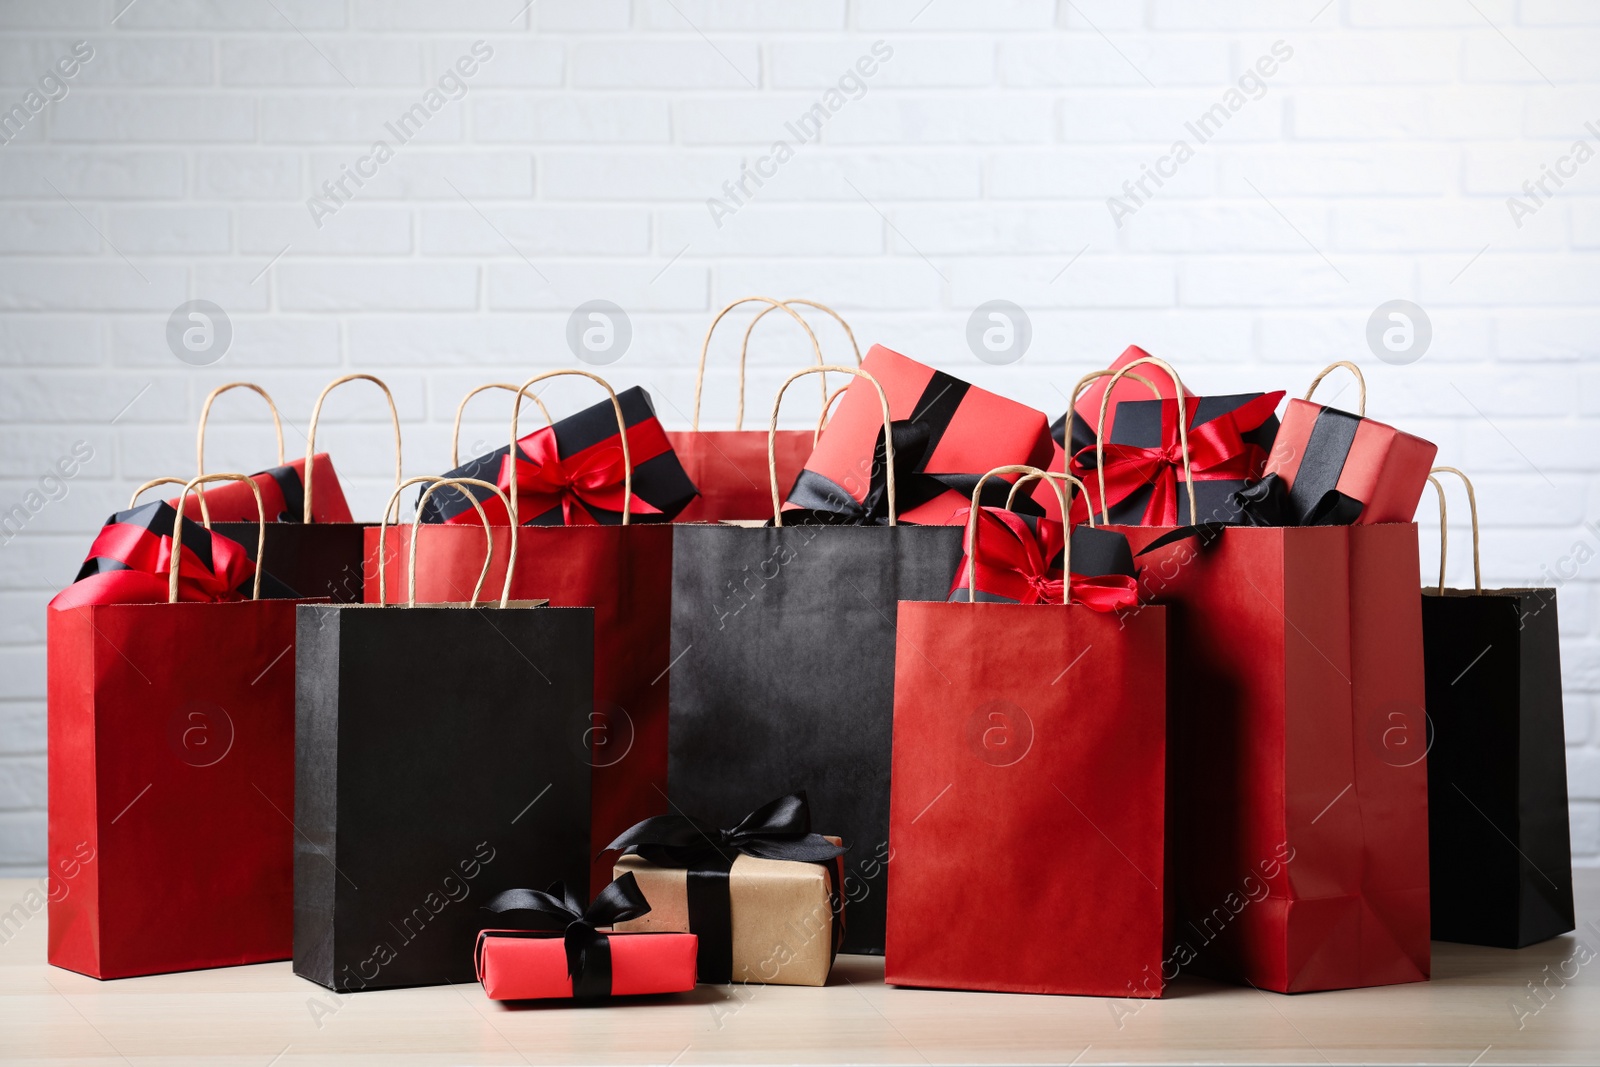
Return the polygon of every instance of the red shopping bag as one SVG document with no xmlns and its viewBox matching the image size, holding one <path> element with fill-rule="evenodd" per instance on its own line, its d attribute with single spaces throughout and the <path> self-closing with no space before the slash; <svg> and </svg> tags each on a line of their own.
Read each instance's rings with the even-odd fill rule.
<svg viewBox="0 0 1600 1067">
<path fill-rule="evenodd" d="M 1015 546 L 998 522 L 985 530 L 997 543 L 986 550 L 978 534 L 985 512 L 975 491 L 968 526 L 969 549 L 961 598 L 945 603 L 900 602 L 895 670 L 886 979 L 891 984 L 991 991 L 1137 997 L 1161 995 L 1168 882 L 1165 863 L 1166 687 L 1166 612 L 1157 606 L 1129 612 L 1082 603 L 1070 550 L 1063 564 L 1072 603 L 979 602 L 975 591 L 1009 585 L 1037 588 L 1054 545 Z M 1013 465 L 989 473 L 1038 474 L 1035 468 Z"/>
<path fill-rule="evenodd" d="M 1142 564 L 1141 599 L 1170 606 L 1169 676 L 1183 680 L 1169 691 L 1172 767 L 1170 810 L 1179 955 L 1195 960 L 1196 969 L 1283 993 L 1424 981 L 1430 967 L 1427 773 L 1424 759 L 1424 683 L 1416 526 L 1409 523 L 1298 526 L 1207 523 L 1191 528 L 1121 526 Z M 1286 521 L 1283 484 L 1270 477 L 1234 498 L 1248 522 Z M 1334 493 L 1307 521 L 1350 524 L 1359 514 L 1359 503 Z"/>
<path fill-rule="evenodd" d="M 807 300 L 776 301 L 765 297 L 745 297 L 722 308 L 707 330 L 700 355 L 691 430 L 668 432 L 668 436 L 689 477 L 701 494 L 675 521 L 763 520 L 769 517 L 771 491 L 765 430 L 742 430 L 748 342 L 757 321 L 774 311 L 782 310 L 801 325 L 820 365 L 824 362 L 819 343 L 810 327 L 791 305 L 811 306 L 832 315 L 843 327 L 853 346 L 856 340 L 843 319 L 829 307 Z M 716 327 L 735 308 L 750 302 L 767 304 L 746 329 L 740 355 L 738 406 L 733 431 L 701 431 L 698 424 L 704 383 L 707 353 Z M 773 441 L 780 494 L 793 484 L 820 435 L 821 418 L 817 431 L 778 430 Z M 828 399 L 825 378 L 821 385 L 825 416 Z M 861 363 L 858 348 L 855 363 Z"/>
<path fill-rule="evenodd" d="M 595 707 L 582 756 L 592 761 L 593 855 L 634 823 L 666 811 L 667 726 L 672 525 L 631 523 L 631 465 L 624 463 L 623 515 L 620 525 L 517 526 L 517 559 L 510 590 L 513 599 L 547 599 L 555 607 L 592 607 L 595 611 Z M 404 590 L 402 564 L 412 551 L 423 551 L 431 564 L 417 579 L 418 602 L 464 601 L 478 580 L 483 563 L 482 532 L 458 523 L 423 523 L 418 530 L 388 529 L 382 590 L 371 580 L 365 585 L 368 602 L 398 602 Z M 624 421 L 616 396 L 601 378 L 583 371 L 565 370 L 536 375 L 518 389 L 522 393 L 546 378 L 571 374 L 592 378 L 609 392 L 621 434 Z M 504 581 L 511 538 L 495 539 L 489 582 Z M 590 871 L 595 892 L 611 881 L 610 861 L 597 858 Z M 377 575 L 379 532 L 366 531 L 366 566 Z M 513 479 L 509 496 L 517 519 L 518 492 Z M 512 440 L 516 440 L 518 417 L 512 416 Z"/>
<path fill-rule="evenodd" d="M 352 515 L 328 454 L 314 454 L 286 463 L 281 418 L 270 396 L 261 386 L 247 382 L 234 382 L 217 387 L 205 399 L 197 429 L 197 474 L 204 474 L 204 441 L 212 405 L 220 394 L 236 388 L 246 388 L 258 394 L 266 401 L 272 414 L 277 442 L 277 461 L 276 466 L 249 476 L 256 487 L 255 491 L 242 484 L 231 483 L 209 492 L 198 492 L 193 502 L 185 503 L 185 518 L 198 518 L 202 494 L 212 520 L 216 522 L 256 522 L 258 514 L 264 514 L 268 522 L 310 522 L 347 523 L 352 521 Z M 315 468 L 324 490 L 314 509 L 308 510 L 308 468 Z"/>
<path fill-rule="evenodd" d="M 161 504 L 145 517 L 144 537 L 117 549 L 98 544 L 82 578 L 51 602 L 48 625 L 49 719 L 49 859 L 51 871 L 81 871 L 49 905 L 49 963 L 103 979 L 290 958 L 291 954 L 295 671 L 295 601 L 259 599 L 261 574 L 239 545 L 178 518 L 178 511 Z M 244 474 L 206 476 L 206 480 L 236 480 L 251 485 Z"/>
</svg>

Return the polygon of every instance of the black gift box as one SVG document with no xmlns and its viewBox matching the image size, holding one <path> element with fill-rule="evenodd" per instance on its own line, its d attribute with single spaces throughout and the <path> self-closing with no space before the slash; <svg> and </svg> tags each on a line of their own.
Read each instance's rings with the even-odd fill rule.
<svg viewBox="0 0 1600 1067">
<path fill-rule="evenodd" d="M 650 394 L 636 386 L 616 394 L 628 432 L 633 464 L 633 496 L 656 510 L 648 511 L 633 507 L 630 523 L 669 522 L 698 495 L 661 429 Z M 618 438 L 616 412 L 609 398 L 518 439 L 524 460 L 534 438 L 553 432 L 558 453 L 564 460 Z M 446 487 L 434 494 L 423 508 L 422 521 L 427 524 L 454 521 L 478 522 L 477 514 L 462 492 L 470 491 L 483 505 L 492 523 L 506 524 L 505 507 L 489 489 Z M 474 459 L 445 474 L 445 478 L 476 478 L 509 488 L 501 479 L 503 465 L 510 448 L 506 446 Z M 563 507 L 547 507 L 534 514 L 526 499 L 519 499 L 519 516 L 523 525 L 563 525 Z M 591 521 L 606 525 L 621 524 L 621 511 L 578 503 Z"/>
</svg>

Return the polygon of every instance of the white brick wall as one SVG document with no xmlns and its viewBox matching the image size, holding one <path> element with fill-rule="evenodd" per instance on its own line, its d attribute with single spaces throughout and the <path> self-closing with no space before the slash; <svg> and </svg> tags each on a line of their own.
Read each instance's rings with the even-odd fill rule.
<svg viewBox="0 0 1600 1067">
<path fill-rule="evenodd" d="M 1200 390 L 1303 386 L 1323 362 L 1354 356 L 1369 370 L 1372 412 L 1432 437 L 1447 461 L 1479 474 L 1487 579 L 1498 584 L 1548 582 L 1600 512 L 1600 161 L 1585 162 L 1519 229 L 1505 202 L 1583 140 L 1600 147 L 1600 4 L 1564 0 L 989 0 L 140 0 L 0 0 L 0 115 L 84 40 L 96 53 L 0 153 L 0 511 L 9 510 L 78 439 L 96 451 L 67 491 L 0 547 L 0 874 L 38 871 L 44 853 L 44 602 L 73 572 L 95 527 L 141 479 L 190 470 L 193 419 L 212 385 L 243 376 L 277 395 L 297 444 L 317 388 L 351 368 L 386 376 L 407 421 L 407 473 L 442 470 L 455 400 L 473 384 L 572 363 L 563 338 L 567 313 L 587 299 L 613 299 L 633 317 L 634 347 L 606 375 L 654 389 L 671 424 L 690 408 L 699 335 L 714 308 L 747 292 L 811 296 L 844 310 L 864 343 L 879 341 L 1059 413 L 1060 390 L 1134 341 L 1176 361 Z M 1580 861 L 1600 862 L 1600 627 L 1593 563 L 1561 586 L 1574 838 Z M 1106 208 L 1280 39 L 1295 53 L 1120 229 Z M 481 39 L 495 51 L 343 207 L 318 227 L 307 206 Z M 323 434 L 362 516 L 377 509 L 389 463 L 376 400 L 355 388 L 332 402 Z M 707 207 L 881 40 L 894 49 L 808 143 L 719 228 Z M 1019 302 L 1033 318 L 1033 349 L 1010 368 L 980 365 L 962 339 L 971 308 L 994 297 Z M 1412 366 L 1386 366 L 1366 350 L 1365 324 L 1375 305 L 1397 297 L 1421 302 L 1433 320 L 1433 348 Z M 193 369 L 166 349 L 166 316 L 188 298 L 212 299 L 230 313 L 235 342 L 220 364 Z M 212 468 L 265 466 L 271 432 L 251 398 L 223 400 L 208 448 Z M 756 413 L 800 350 L 779 320 L 757 334 L 749 408 Z M 735 327 L 718 345 L 706 412 L 720 426 L 732 415 Z M 498 441 L 501 403 L 475 405 L 463 440 Z M 815 416 L 804 393 L 785 418 L 799 426 Z M 567 382 L 552 391 L 558 407 L 588 398 Z M 826 326 L 823 340 L 843 360 L 842 335 Z"/>
</svg>

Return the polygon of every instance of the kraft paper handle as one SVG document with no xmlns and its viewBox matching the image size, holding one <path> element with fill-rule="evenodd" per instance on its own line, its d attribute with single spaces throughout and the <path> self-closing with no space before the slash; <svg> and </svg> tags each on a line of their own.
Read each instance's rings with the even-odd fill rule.
<svg viewBox="0 0 1600 1067">
<path fill-rule="evenodd" d="M 832 408 L 835 402 L 843 396 L 848 386 L 840 388 L 827 396 L 816 427 L 814 432 L 813 443 L 813 449 L 820 439 L 821 434 L 830 418 Z"/>
<path fill-rule="evenodd" d="M 240 381 L 218 386 L 208 394 L 203 404 L 197 426 L 196 452 L 197 458 L 197 476 L 204 474 L 204 451 L 205 437 L 210 411 L 215 400 L 223 393 L 238 388 L 248 389 L 258 394 L 266 403 L 272 416 L 276 439 L 277 458 L 276 465 L 283 466 L 285 462 L 284 438 L 281 419 L 277 406 L 269 394 L 258 384 Z M 203 502 L 205 490 L 199 489 L 196 494 Z"/>
<path fill-rule="evenodd" d="M 409 581 L 408 607 L 415 607 L 416 561 L 420 519 L 427 497 L 441 485 L 477 485 L 494 491 L 509 506 L 504 494 L 497 486 L 479 479 L 458 478 L 454 479 L 437 476 L 418 476 L 407 480 L 395 489 L 385 507 L 379 526 L 378 562 L 380 594 L 379 604 L 387 604 L 385 559 L 386 535 L 390 514 L 397 514 L 397 504 L 402 491 L 413 484 L 430 483 L 430 488 L 421 495 L 416 506 L 408 571 Z M 471 493 L 465 493 L 483 523 L 486 539 L 486 557 L 472 595 L 472 605 L 477 604 L 492 563 L 493 537 L 486 513 L 481 504 Z M 506 575 L 499 607 L 506 607 L 516 559 L 517 539 L 513 528 Z"/>
<path fill-rule="evenodd" d="M 762 296 L 751 296 L 738 299 L 722 308 L 710 324 L 703 341 L 699 359 L 691 429 L 697 431 L 708 351 L 714 332 L 720 322 L 734 309 L 746 303 L 763 303 L 767 305 L 761 314 L 781 308 L 798 323 L 810 342 L 818 365 L 825 363 L 817 338 L 807 322 L 785 302 Z M 746 366 L 746 356 L 750 331 L 755 326 L 753 321 L 746 332 L 740 356 L 739 375 L 740 386 L 735 429 L 741 429 L 744 409 Z M 824 378 L 821 388 L 824 401 L 826 400 L 826 383 Z"/>
<path fill-rule="evenodd" d="M 1102 522 L 1109 524 L 1109 504 L 1106 498 L 1103 458 L 1105 421 L 1111 396 L 1118 381 L 1139 365 L 1154 365 L 1165 371 L 1171 379 L 1175 388 L 1179 420 L 1180 451 L 1184 470 L 1184 479 L 1190 506 L 1191 522 L 1198 521 L 1197 501 L 1192 476 L 1187 436 L 1187 408 L 1184 387 L 1176 371 L 1164 360 L 1150 355 L 1131 362 L 1113 374 L 1103 394 L 1096 425 L 1096 464 L 1102 504 Z"/>
<path fill-rule="evenodd" d="M 1315 377 L 1303 399 L 1309 401 L 1319 385 L 1334 369 L 1343 368 L 1349 370 L 1354 376 L 1358 384 L 1360 392 L 1359 396 L 1358 417 L 1365 417 L 1365 411 L 1367 392 L 1364 375 L 1355 363 L 1348 361 L 1338 361 L 1327 366 Z"/>
<path fill-rule="evenodd" d="M 341 385 L 358 380 L 365 380 L 374 383 L 382 392 L 387 402 L 391 416 L 395 450 L 395 485 L 399 487 L 402 477 L 401 429 L 396 405 L 389 387 L 376 376 L 360 373 L 343 376 L 329 383 L 320 393 L 315 403 L 308 428 L 306 457 L 304 475 L 304 497 L 303 522 L 309 525 L 312 521 L 313 505 L 313 486 L 315 442 L 317 429 L 323 404 L 328 394 Z"/>
<path fill-rule="evenodd" d="M 136 489 L 131 496 L 128 508 L 132 509 L 136 504 L 139 497 L 147 490 L 160 485 L 171 484 L 187 486 L 187 480 L 175 477 L 162 477 L 145 482 Z M 197 498 L 200 504 L 203 524 L 208 531 L 212 527 L 208 506 L 203 495 L 197 492 Z"/>
<path fill-rule="evenodd" d="M 966 533 L 966 578 L 970 603 L 976 603 L 975 576 L 975 548 L 981 508 L 981 489 L 988 478 L 1013 473 L 1046 480 L 1057 495 L 1063 516 L 1068 514 L 1068 503 L 1060 481 L 1069 480 L 1077 484 L 1082 492 L 1084 488 L 1081 482 L 1069 475 L 1053 474 L 1028 465 L 1008 465 L 995 468 L 982 475 L 974 489 Z M 1070 526 L 1064 525 L 1063 571 L 1064 575 L 1063 604 L 1071 604 L 1070 589 Z"/>
<path fill-rule="evenodd" d="M 809 374 L 844 373 L 862 378 L 871 383 L 878 393 L 883 417 L 886 448 L 886 480 L 889 523 L 890 527 L 897 526 L 896 490 L 894 466 L 894 451 L 890 411 L 886 394 L 881 385 L 871 374 L 860 369 L 836 365 L 823 365 L 803 369 L 791 374 L 782 385 L 775 396 L 768 432 L 768 466 L 774 513 L 774 525 L 781 528 L 783 524 L 776 466 L 775 439 L 779 411 L 784 393 L 793 382 Z"/>
<path fill-rule="evenodd" d="M 834 318 L 844 331 L 852 347 L 855 363 L 859 367 L 862 359 L 858 343 L 848 322 L 834 309 L 818 302 L 800 298 L 792 298 L 782 303 L 789 305 L 799 304 L 820 310 Z M 742 421 L 743 391 L 743 368 L 750 337 L 757 322 L 776 309 L 769 306 L 761 310 L 752 320 L 745 332 L 741 354 L 741 385 L 740 416 Z M 826 378 L 824 374 L 823 378 L 824 394 L 824 405 L 814 437 L 814 447 L 825 424 L 830 406 L 846 387 L 836 391 L 830 396 L 826 394 Z M 819 350 L 818 363 L 823 361 Z"/>
<path fill-rule="evenodd" d="M 1100 378 L 1113 376 L 1116 372 L 1108 369 L 1100 369 L 1089 373 L 1080 378 L 1071 391 L 1065 421 L 1066 425 L 1065 434 L 1068 446 L 1070 446 L 1072 420 L 1075 416 L 1075 407 L 1082 393 L 1091 383 Z M 1129 373 L 1126 377 L 1148 387 L 1157 401 L 1162 399 L 1159 389 L 1153 381 L 1141 375 Z M 1070 465 L 1071 456 L 1064 446 L 1065 461 Z"/>
<path fill-rule="evenodd" d="M 1029 474 L 1018 478 L 1009 492 L 1005 506 L 1007 510 L 1012 510 L 1016 495 L 1024 485 L 1039 480 L 1062 481 L 1069 482 L 1076 486 L 1081 493 L 1088 494 L 1083 482 L 1074 476 L 1058 472 L 1048 472 L 1042 475 Z M 1095 518 L 1092 508 L 1087 508 L 1088 525 L 1093 529 L 1096 525 Z M 1070 528 L 1070 524 L 1064 518 L 1064 524 Z"/>
<path fill-rule="evenodd" d="M 487 390 L 502 390 L 513 393 L 518 393 L 517 385 L 509 383 L 490 383 L 473 388 L 462 398 L 456 410 L 452 434 L 451 457 L 452 470 L 460 466 L 459 451 L 459 437 L 465 409 L 471 398 Z M 553 419 L 548 409 L 537 394 L 524 394 L 536 404 L 546 420 L 547 425 L 553 425 Z"/>
<path fill-rule="evenodd" d="M 1474 593 L 1482 593 L 1479 519 L 1473 484 L 1463 472 L 1454 467 L 1440 466 L 1430 470 L 1428 479 L 1438 494 L 1440 513 L 1440 562 L 1438 591 L 1443 594 L 1445 586 L 1445 574 L 1448 544 L 1447 508 L 1445 494 L 1441 484 L 1433 475 L 1442 473 L 1455 474 L 1465 486 L 1468 497 L 1471 521 L 1474 577 Z"/>
<path fill-rule="evenodd" d="M 579 376 L 588 378 L 600 385 L 607 393 L 616 416 L 624 461 L 625 491 L 621 525 L 630 525 L 633 469 L 627 436 L 625 419 L 615 392 L 603 378 L 589 372 L 576 369 L 563 369 L 544 372 L 530 378 L 517 388 L 518 397 L 515 403 L 511 423 L 511 438 L 508 456 L 514 460 L 517 453 L 518 431 L 521 406 L 521 399 L 534 384 L 550 378 L 562 376 Z M 508 511 L 512 527 L 519 526 L 517 478 L 512 473 Z"/>
<path fill-rule="evenodd" d="M 250 486 L 258 504 L 258 540 L 254 574 L 252 600 L 259 600 L 263 562 L 266 523 L 260 489 L 250 477 L 239 473 L 220 473 L 209 475 L 198 475 L 186 483 L 180 495 L 172 536 L 172 557 L 169 570 L 169 604 L 177 603 L 181 562 L 182 517 L 189 491 L 204 483 L 227 480 L 242 482 Z"/>
<path fill-rule="evenodd" d="M 850 325 L 835 309 L 819 302 L 804 298 L 790 298 L 780 303 L 792 306 L 797 304 L 818 310 L 833 318 L 843 330 L 852 347 L 856 364 L 859 366 L 861 362 L 861 355 L 858 342 Z M 749 335 L 753 331 L 755 323 L 775 309 L 770 306 L 758 312 L 746 330 L 745 343 L 748 344 Z"/>
</svg>

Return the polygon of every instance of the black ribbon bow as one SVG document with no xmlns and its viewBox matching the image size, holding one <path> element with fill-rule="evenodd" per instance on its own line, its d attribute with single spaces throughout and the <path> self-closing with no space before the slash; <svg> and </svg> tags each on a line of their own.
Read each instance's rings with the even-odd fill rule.
<svg viewBox="0 0 1600 1067">
<path fill-rule="evenodd" d="M 520 912 L 519 928 L 564 932 L 564 946 L 575 998 L 609 997 L 613 986 L 609 936 L 598 929 L 645 915 L 651 908 L 631 871 L 607 885 L 587 908 L 558 880 L 546 892 L 520 888 L 502 891 L 484 905 L 484 909 L 497 913 Z"/>
<path fill-rule="evenodd" d="M 607 851 L 632 852 L 656 866 L 686 869 L 689 927 L 700 939 L 698 961 L 699 981 L 711 983 L 732 982 L 732 932 L 729 873 L 739 853 L 762 859 L 820 863 L 827 865 L 838 912 L 837 872 L 832 862 L 846 850 L 810 829 L 809 804 L 804 790 L 777 798 L 758 808 L 729 830 L 686 815 L 676 814 L 650 817 L 626 831 L 609 845 Z M 834 946 L 843 932 L 836 917 L 834 924 Z"/>
<path fill-rule="evenodd" d="M 1271 473 L 1255 483 L 1229 495 L 1229 505 L 1238 509 L 1238 521 L 1209 521 L 1178 528 L 1154 540 L 1141 551 L 1139 556 L 1189 537 L 1197 537 L 1202 548 L 1208 548 L 1218 540 L 1224 530 L 1230 527 L 1299 527 L 1352 525 L 1358 520 L 1364 507 L 1363 502 L 1335 489 L 1327 489 L 1311 507 L 1302 512 L 1294 504 L 1289 489 L 1278 474 Z"/>
</svg>

